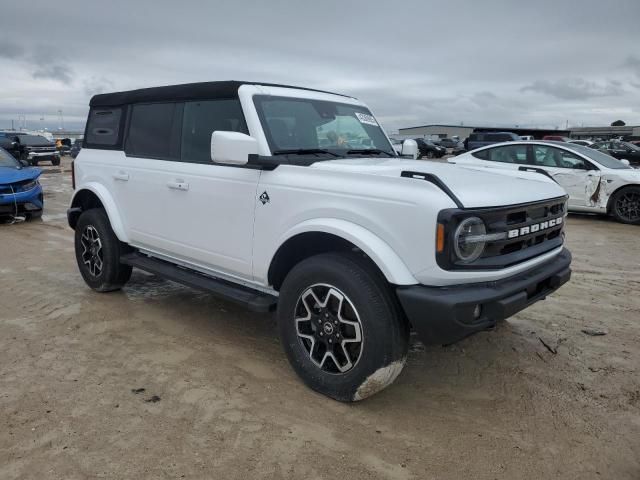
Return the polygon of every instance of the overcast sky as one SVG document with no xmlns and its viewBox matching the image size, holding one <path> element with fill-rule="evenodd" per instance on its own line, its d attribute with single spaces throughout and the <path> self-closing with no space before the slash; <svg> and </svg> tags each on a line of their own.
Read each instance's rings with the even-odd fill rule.
<svg viewBox="0 0 640 480">
<path fill-rule="evenodd" d="M 233 79 L 282 83 L 318 88 L 354 95 L 368 104 L 389 132 L 401 127 L 435 123 L 506 126 L 517 124 L 523 126 L 605 125 L 620 118 L 629 124 L 640 124 L 640 0 L 510 1 L 446 1 L 407 0 L 399 2 L 334 0 L 310 1 L 303 0 L 165 1 L 20 0 L 3 4 L 0 21 L 0 129 L 26 118 L 28 128 L 58 128 L 58 110 L 62 110 L 66 128 L 83 127 L 89 98 L 96 93 L 187 82 Z"/>
</svg>

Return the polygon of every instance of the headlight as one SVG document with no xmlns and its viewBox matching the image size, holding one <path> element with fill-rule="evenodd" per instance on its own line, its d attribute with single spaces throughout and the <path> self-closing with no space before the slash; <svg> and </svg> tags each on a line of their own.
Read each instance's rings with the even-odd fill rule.
<svg viewBox="0 0 640 480">
<path fill-rule="evenodd" d="M 484 250 L 486 242 L 486 228 L 484 223 L 479 217 L 470 217 L 461 222 L 455 231 L 453 245 L 455 253 L 461 263 L 471 263 L 480 257 Z"/>
<path fill-rule="evenodd" d="M 21 191 L 26 191 L 30 190 L 34 188 L 38 185 L 38 181 L 36 180 L 34 180 L 23 184 L 21 188 L 23 190 Z"/>
</svg>

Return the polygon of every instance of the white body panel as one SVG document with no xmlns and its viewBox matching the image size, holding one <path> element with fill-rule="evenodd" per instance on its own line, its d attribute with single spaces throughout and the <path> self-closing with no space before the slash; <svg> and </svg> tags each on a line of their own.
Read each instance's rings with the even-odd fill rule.
<svg viewBox="0 0 640 480">
<path fill-rule="evenodd" d="M 588 161 L 596 166 L 597 170 L 588 171 L 576 169 L 552 167 L 540 165 L 534 167 L 546 171 L 558 184 L 562 186 L 569 196 L 568 210 L 579 212 L 607 213 L 608 204 L 612 194 L 619 189 L 627 185 L 640 185 L 640 170 L 634 169 L 612 169 L 598 163 L 586 156 L 575 150 L 564 148 L 561 142 L 530 141 L 532 142 L 507 142 L 480 148 L 472 152 L 468 152 L 448 160 L 451 163 L 477 168 L 483 171 L 487 169 L 498 169 L 508 171 L 516 171 L 525 165 L 485 160 L 475 157 L 472 153 L 498 147 L 520 144 L 542 145 L 565 150 Z"/>
<path fill-rule="evenodd" d="M 282 165 L 271 171 L 228 165 L 169 161 L 126 156 L 124 152 L 83 148 L 75 162 L 77 190 L 88 189 L 95 193 L 104 205 L 118 239 L 160 257 L 263 289 L 269 288 L 268 271 L 275 253 L 286 240 L 304 232 L 325 232 L 341 237 L 362 250 L 376 263 L 389 282 L 399 285 L 423 284 L 436 286 L 497 280 L 526 270 L 556 255 L 559 249 L 509 268 L 493 271 L 445 271 L 438 267 L 435 257 L 435 231 L 438 214 L 443 209 L 456 208 L 456 202 L 439 187 L 427 180 L 401 177 L 403 171 L 433 174 L 446 185 L 466 208 L 514 205 L 560 197 L 565 194 L 557 184 L 538 174 L 514 171 L 490 172 L 471 167 L 392 158 L 366 158 L 320 161 L 310 166 Z M 355 99 L 327 93 L 280 87 L 243 85 L 238 90 L 249 133 L 256 141 L 258 154 L 267 156 L 271 153 L 253 102 L 253 94 L 274 95 L 334 101 L 363 106 Z M 269 201 L 259 201 L 265 191 Z"/>
</svg>

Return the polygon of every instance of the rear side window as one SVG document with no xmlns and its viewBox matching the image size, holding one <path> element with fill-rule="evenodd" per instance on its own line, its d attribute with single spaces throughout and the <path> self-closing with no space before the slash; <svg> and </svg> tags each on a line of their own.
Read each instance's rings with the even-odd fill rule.
<svg viewBox="0 0 640 480">
<path fill-rule="evenodd" d="M 211 163 L 210 147 L 211 143 L 211 136 L 214 131 L 231 131 L 249 134 L 239 100 L 226 99 L 220 100 L 190 102 L 184 103 L 184 112 L 182 128 L 181 155 L 182 161 L 202 163 Z"/>
<path fill-rule="evenodd" d="M 175 160 L 179 160 L 180 126 L 179 122 L 182 104 L 170 103 L 156 103 L 154 104 L 137 104 L 132 106 L 127 136 L 125 144 L 125 152 L 129 155 L 153 158 Z"/>
<path fill-rule="evenodd" d="M 497 147 L 486 150 L 488 154 L 488 160 L 496 162 L 520 164 L 527 164 L 527 144 L 522 144 L 520 145 L 513 145 Z"/>
<path fill-rule="evenodd" d="M 484 160 L 488 160 L 488 150 L 479 150 L 481 151 L 474 152 L 471 154 L 475 157 Z"/>
<path fill-rule="evenodd" d="M 120 142 L 120 129 L 123 107 L 114 107 L 112 108 L 96 108 L 91 110 L 88 119 L 86 133 L 86 142 L 88 147 L 95 146 L 95 148 L 108 147 L 116 147 Z"/>
</svg>

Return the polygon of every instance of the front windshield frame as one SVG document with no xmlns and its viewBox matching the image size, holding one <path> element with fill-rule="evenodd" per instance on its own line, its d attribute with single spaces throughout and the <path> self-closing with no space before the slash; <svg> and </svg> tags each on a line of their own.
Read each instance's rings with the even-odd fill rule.
<svg viewBox="0 0 640 480">
<path fill-rule="evenodd" d="M 21 168 L 21 165 L 18 160 L 14 158 L 11 154 L 4 149 L 0 147 L 0 167 L 17 168 Z"/>
<path fill-rule="evenodd" d="M 253 100 L 261 125 L 271 152 L 292 150 L 297 155 L 306 155 L 305 150 L 310 150 L 311 154 L 317 155 L 319 150 L 325 150 L 332 154 L 332 158 L 362 158 L 368 149 L 372 151 L 372 157 L 379 150 L 391 157 L 398 157 L 391 141 L 368 108 L 362 105 L 323 99 L 288 96 L 260 95 L 254 95 Z M 318 104 L 328 108 L 337 108 L 351 110 L 353 120 L 357 120 L 371 143 L 367 145 L 351 145 L 347 139 L 344 148 L 337 145 L 322 145 L 319 140 L 316 145 L 306 144 L 281 146 L 274 139 L 264 109 L 263 102 L 272 101 L 296 102 Z M 368 116 L 375 121 L 375 127 L 372 123 L 365 123 L 357 118 L 356 113 Z M 369 131 L 374 134 L 375 138 L 371 138 Z M 343 117 L 350 117 L 347 115 L 339 115 Z M 358 153 L 347 153 L 351 151 Z"/>
<path fill-rule="evenodd" d="M 631 167 L 626 165 L 619 160 L 597 149 L 577 144 L 570 144 L 570 147 L 564 147 L 570 150 L 572 150 L 586 157 L 601 166 L 611 169 L 631 169 Z"/>
</svg>

